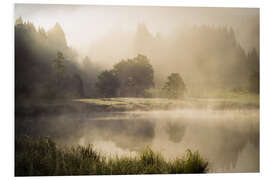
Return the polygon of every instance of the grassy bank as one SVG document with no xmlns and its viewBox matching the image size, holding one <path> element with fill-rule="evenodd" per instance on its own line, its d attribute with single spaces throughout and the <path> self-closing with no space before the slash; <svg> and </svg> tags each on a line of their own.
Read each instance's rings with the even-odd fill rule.
<svg viewBox="0 0 270 180">
<path fill-rule="evenodd" d="M 195 97 L 197 98 L 188 97 L 181 99 L 152 98 L 107 98 L 85 99 L 49 100 L 40 99 L 38 100 L 34 100 L 16 101 L 15 113 L 19 116 L 39 116 L 51 114 L 72 114 L 76 113 L 79 114 L 83 113 L 100 112 L 112 112 L 135 111 L 169 110 L 182 109 L 201 109 L 224 110 L 259 109 L 259 95 L 255 94 L 246 93 L 242 94 L 236 93 L 229 93 L 214 97 L 216 96 L 208 97 Z"/>
<path fill-rule="evenodd" d="M 111 98 L 89 99 L 76 99 L 72 101 L 79 103 L 87 104 L 93 107 L 98 107 L 106 111 L 129 111 L 140 110 L 144 111 L 159 110 L 163 110 L 186 109 L 203 109 L 224 110 L 247 109 L 259 109 L 259 96 L 251 94 L 243 94 L 245 95 L 233 96 L 229 97 L 209 98 L 186 98 L 180 99 L 174 100 L 176 99 L 156 98 Z"/>
<path fill-rule="evenodd" d="M 206 173 L 208 170 L 208 162 L 201 158 L 198 152 L 192 152 L 189 150 L 181 157 L 170 160 L 165 160 L 161 154 L 153 151 L 149 148 L 147 148 L 135 157 L 105 157 L 98 152 L 90 145 L 86 147 L 79 146 L 75 147 L 60 147 L 50 138 L 39 138 L 21 137 L 15 139 L 15 176 L 37 176 L 60 175 L 104 175 L 137 174 L 167 174 L 190 173 Z"/>
</svg>

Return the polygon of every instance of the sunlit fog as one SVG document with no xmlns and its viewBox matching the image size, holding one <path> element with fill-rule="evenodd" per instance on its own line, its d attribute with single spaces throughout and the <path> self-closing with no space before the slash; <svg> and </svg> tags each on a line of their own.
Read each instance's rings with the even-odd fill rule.
<svg viewBox="0 0 270 180">
<path fill-rule="evenodd" d="M 164 174 L 234 172 L 260 172 L 260 153 L 260 100 L 260 49 L 259 45 L 260 35 L 259 8 L 167 7 L 137 6 L 60 5 L 32 4 L 16 4 L 14 21 L 15 57 L 15 176 L 81 175 Z"/>
<path fill-rule="evenodd" d="M 216 27 L 231 27 L 235 30 L 236 38 L 246 50 L 259 47 L 259 9 L 249 8 L 219 8 L 173 7 L 159 7 L 129 6 L 131 7 L 121 6 L 73 5 L 41 5 L 17 4 L 15 7 L 15 18 L 22 16 L 24 20 L 33 22 L 36 27 L 41 26 L 47 30 L 53 27 L 58 21 L 64 29 L 69 44 L 85 55 L 91 55 L 91 51 L 90 46 L 102 41 L 102 39 L 115 33 L 124 37 L 130 35 L 134 35 L 139 24 L 145 24 L 149 32 L 154 36 L 158 35 L 167 37 L 172 36 L 174 32 L 187 26 L 200 25 L 204 25 Z"/>
</svg>

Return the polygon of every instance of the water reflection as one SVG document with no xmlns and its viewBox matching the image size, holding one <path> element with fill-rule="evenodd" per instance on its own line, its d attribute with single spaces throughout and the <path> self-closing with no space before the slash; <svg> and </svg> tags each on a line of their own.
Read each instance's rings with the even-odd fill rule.
<svg viewBox="0 0 270 180">
<path fill-rule="evenodd" d="M 170 121 L 168 121 L 165 127 L 165 131 L 167 132 L 169 136 L 169 140 L 174 142 L 179 143 L 182 139 L 185 133 L 186 127 L 186 125 Z"/>
<path fill-rule="evenodd" d="M 84 128 L 81 130 L 82 132 L 81 138 L 84 138 L 84 144 L 92 143 L 94 141 L 113 141 L 118 147 L 132 151 L 138 151 L 151 143 L 155 136 L 155 126 L 154 122 L 145 120 L 125 120 L 120 119 L 118 120 L 94 120 L 84 123 Z"/>
<path fill-rule="evenodd" d="M 216 111 L 194 110 L 184 110 L 180 111 L 166 111 L 144 112 L 104 113 L 99 113 L 85 114 L 70 116 L 45 116 L 33 119 L 29 118 L 16 118 L 16 127 L 19 121 L 25 125 L 16 129 L 16 134 L 27 133 L 32 136 L 53 136 L 60 144 L 73 145 L 85 145 L 90 143 L 105 153 L 121 155 L 133 154 L 148 146 L 164 154 L 168 158 L 174 158 L 181 155 L 186 149 L 197 150 L 210 162 L 211 171 L 216 172 L 254 172 L 259 171 L 259 110 L 237 111 Z"/>
</svg>

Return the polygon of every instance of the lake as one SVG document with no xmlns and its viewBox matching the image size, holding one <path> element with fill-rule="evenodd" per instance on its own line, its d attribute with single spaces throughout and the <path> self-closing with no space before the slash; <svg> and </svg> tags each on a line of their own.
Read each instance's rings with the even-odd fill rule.
<svg viewBox="0 0 270 180">
<path fill-rule="evenodd" d="M 96 149 L 109 156 L 135 156 L 143 149 L 148 146 L 161 153 L 168 159 L 174 158 L 178 156 L 182 156 L 187 149 L 194 151 L 198 150 L 201 155 L 209 161 L 210 172 L 259 172 L 259 109 L 223 110 L 199 109 L 180 109 L 182 110 L 142 111 L 110 112 L 92 112 L 70 115 L 45 115 L 37 117 L 29 117 L 17 118 L 26 125 L 23 129 L 24 133 L 35 136 L 52 136 L 58 144 L 70 146 L 73 145 L 82 145 L 93 144 Z"/>
</svg>

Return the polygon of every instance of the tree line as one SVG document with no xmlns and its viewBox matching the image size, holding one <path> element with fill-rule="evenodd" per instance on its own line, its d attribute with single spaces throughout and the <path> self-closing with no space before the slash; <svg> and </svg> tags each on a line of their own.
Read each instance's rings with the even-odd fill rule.
<svg viewBox="0 0 270 180">
<path fill-rule="evenodd" d="M 115 97 L 153 97 L 149 90 L 155 89 L 154 72 L 155 71 L 147 56 L 139 54 L 135 57 L 122 60 L 114 65 L 112 69 L 103 71 L 94 63 L 87 57 L 83 58 L 81 64 L 78 60 L 78 53 L 73 49 L 67 45 L 65 34 L 59 23 L 56 23 L 54 27 L 46 32 L 42 27 L 36 28 L 32 23 L 23 21 L 21 17 L 15 21 L 15 95 L 16 99 L 25 98 L 29 99 L 42 98 L 46 99 L 65 98 L 76 98 Z M 178 71 L 177 73 L 168 73 L 167 81 L 162 85 L 161 92 L 158 96 L 162 97 L 173 98 L 183 97 L 188 90 L 186 83 Z M 247 90 L 254 93 L 259 93 L 259 55 L 255 49 L 247 55 L 247 65 L 249 70 L 247 75 L 249 83 Z"/>
<path fill-rule="evenodd" d="M 113 66 L 113 69 L 104 71 L 98 76 L 98 80 L 96 85 L 100 93 L 101 97 L 149 97 L 147 90 L 155 87 L 154 80 L 154 70 L 149 60 L 146 56 L 142 55 L 138 55 L 131 59 L 123 60 Z M 168 78 L 168 82 L 164 85 L 163 90 L 166 96 L 166 97 L 173 98 L 183 97 L 186 90 L 185 84 L 181 76 L 177 73 L 172 73 Z"/>
<path fill-rule="evenodd" d="M 46 32 L 43 28 L 39 27 L 38 30 L 31 22 L 24 22 L 20 16 L 15 23 L 15 99 L 41 99 L 68 98 L 93 97 L 96 95 L 94 83 L 99 72 L 100 72 L 100 68 L 91 62 L 91 60 L 86 56 L 82 61 L 82 65 L 79 61 L 78 53 L 72 48 L 67 45 L 66 38 L 63 30 L 59 23 L 56 23 L 54 27 Z"/>
</svg>

